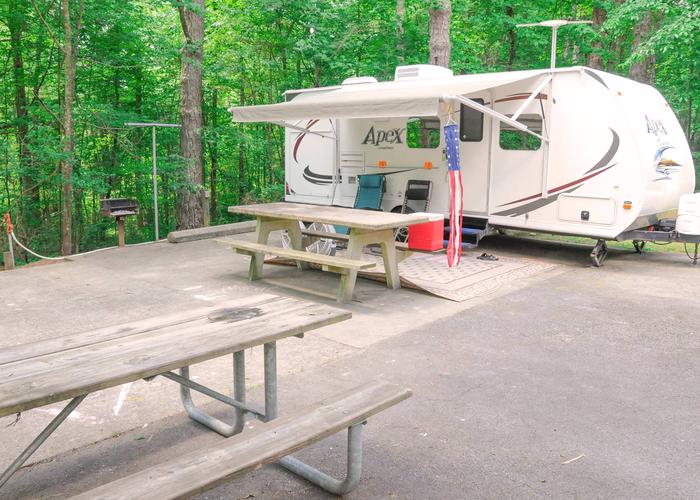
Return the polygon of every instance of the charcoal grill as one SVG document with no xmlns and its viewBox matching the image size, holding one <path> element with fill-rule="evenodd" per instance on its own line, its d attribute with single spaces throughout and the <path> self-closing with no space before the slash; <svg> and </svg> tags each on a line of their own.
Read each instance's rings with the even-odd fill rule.
<svg viewBox="0 0 700 500">
<path fill-rule="evenodd" d="M 112 199 L 104 199 L 100 200 L 100 206 L 102 214 L 107 217 L 112 217 L 116 219 L 117 223 L 119 248 L 125 246 L 125 227 L 124 218 L 127 216 L 132 216 L 139 213 L 139 206 L 137 200 L 122 198 L 114 198 Z"/>
</svg>

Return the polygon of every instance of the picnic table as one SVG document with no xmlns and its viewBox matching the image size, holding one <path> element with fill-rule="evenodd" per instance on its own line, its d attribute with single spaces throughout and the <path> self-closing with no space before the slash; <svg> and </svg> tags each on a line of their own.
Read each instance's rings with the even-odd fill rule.
<svg viewBox="0 0 700 500">
<path fill-rule="evenodd" d="M 0 488 L 90 393 L 142 379 L 150 380 L 158 376 L 163 376 L 181 385 L 182 401 L 189 416 L 225 436 L 236 434 L 243 429 L 245 413 L 268 422 L 277 416 L 276 341 L 351 318 L 350 313 L 327 306 L 297 299 L 261 294 L 212 306 L 104 328 L 88 332 L 0 349 L 0 417 L 22 412 L 53 403 L 70 400 L 65 407 L 0 477 Z M 188 366 L 233 353 L 234 375 L 234 398 L 219 393 L 189 378 Z M 264 344 L 265 410 L 257 409 L 245 402 L 245 349 Z M 198 391 L 233 407 L 235 423 L 231 425 L 214 418 L 195 406 L 191 399 L 190 390 Z"/>
<path fill-rule="evenodd" d="M 345 495 L 359 484 L 362 468 L 362 429 L 370 417 L 410 397 L 412 391 L 384 381 L 373 381 L 314 404 L 307 404 L 303 411 L 278 418 L 276 342 L 287 337 L 302 337 L 305 332 L 351 318 L 350 312 L 298 299 L 260 294 L 215 305 L 52 339 L 0 349 L 0 418 L 64 400 L 69 402 L 0 476 L 0 489 L 90 393 L 142 379 L 149 381 L 160 375 L 179 384 L 182 402 L 189 417 L 228 438 L 79 494 L 82 499 L 164 499 L 185 498 L 208 490 L 238 476 L 275 462 L 297 475 L 336 495 Z M 346 477 L 340 481 L 290 455 L 343 429 L 348 431 Z M 189 378 L 189 365 L 233 354 L 233 397 L 215 391 Z M 245 349 L 264 345 L 264 409 L 258 409 L 246 401 L 245 370 Z M 190 390 L 197 391 L 232 407 L 234 423 L 230 424 L 213 417 L 194 405 Z M 261 423 L 243 433 L 246 415 L 257 418 Z"/>
<path fill-rule="evenodd" d="M 228 208 L 228 212 L 256 216 L 256 242 L 250 242 L 232 239 L 221 239 L 216 242 L 229 246 L 238 253 L 251 256 L 249 279 L 254 280 L 261 278 L 265 253 L 295 259 L 300 269 L 308 268 L 308 263 L 320 264 L 323 270 L 341 274 L 339 289 L 337 298 L 339 302 L 351 301 L 358 271 L 376 267 L 375 263 L 361 260 L 362 251 L 365 246 L 378 243 L 381 247 L 386 277 L 387 288 L 400 289 L 397 252 L 395 241 L 395 230 L 401 227 L 428 222 L 430 216 L 422 214 L 405 214 L 331 206 L 324 206 L 296 203 L 279 202 L 274 203 L 234 206 Z M 302 232 L 299 222 L 330 224 L 349 228 L 347 251 L 344 257 L 323 255 L 307 252 L 302 244 Z M 292 250 L 268 245 L 269 234 L 276 230 L 286 230 L 290 238 Z"/>
</svg>

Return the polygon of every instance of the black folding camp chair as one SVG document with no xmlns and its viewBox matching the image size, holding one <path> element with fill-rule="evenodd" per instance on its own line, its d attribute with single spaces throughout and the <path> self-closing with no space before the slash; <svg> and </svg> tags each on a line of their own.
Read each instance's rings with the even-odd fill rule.
<svg viewBox="0 0 700 500">
<path fill-rule="evenodd" d="M 432 189 L 432 181 L 411 179 L 407 183 L 402 206 L 401 213 L 427 212 L 429 206 Z M 406 242 L 408 237 L 408 227 L 401 227 L 396 230 L 395 236 L 397 241 Z"/>
</svg>

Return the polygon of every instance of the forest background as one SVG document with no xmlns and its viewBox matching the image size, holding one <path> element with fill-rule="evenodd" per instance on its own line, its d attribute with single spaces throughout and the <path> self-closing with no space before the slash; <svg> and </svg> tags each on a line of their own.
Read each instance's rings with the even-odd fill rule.
<svg viewBox="0 0 700 500">
<path fill-rule="evenodd" d="M 592 20 L 592 25 L 571 25 L 559 30 L 558 66 L 586 65 L 649 83 L 661 90 L 679 118 L 693 150 L 697 168 L 700 163 L 700 4 L 697 0 L 523 1 L 483 0 L 91 0 L 0 0 L 0 214 L 10 213 L 19 240 L 46 255 L 74 253 L 115 244 L 114 220 L 100 215 L 99 199 L 122 197 L 137 199 L 142 211 L 127 221 L 127 240 L 134 243 L 154 238 L 151 166 L 151 129 L 125 126 L 130 122 L 179 123 L 181 128 L 160 128 L 157 133 L 160 231 L 232 221 L 225 208 L 232 204 L 283 199 L 284 147 L 282 128 L 267 124 L 232 124 L 227 106 L 279 102 L 284 90 L 337 84 L 347 77 L 366 75 L 389 81 L 397 65 L 431 62 L 449 66 L 457 75 L 548 67 L 551 30 L 544 28 L 516 28 L 515 24 L 557 18 Z M 8 247 L 1 237 L 0 252 Z"/>
</svg>

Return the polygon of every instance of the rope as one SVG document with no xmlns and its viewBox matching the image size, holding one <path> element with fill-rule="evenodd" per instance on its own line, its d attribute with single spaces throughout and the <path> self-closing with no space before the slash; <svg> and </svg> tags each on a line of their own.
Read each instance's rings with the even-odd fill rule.
<svg viewBox="0 0 700 500">
<path fill-rule="evenodd" d="M 49 257 L 43 256 L 34 252 L 19 242 L 14 233 L 15 232 L 11 232 L 8 234 L 10 234 L 14 242 L 24 250 L 38 258 L 48 260 L 62 260 L 66 258 L 65 256 L 59 257 Z"/>
<path fill-rule="evenodd" d="M 107 250 L 118 248 L 118 246 L 105 247 L 77 254 L 73 254 L 69 256 L 51 257 L 47 257 L 39 254 L 33 251 L 21 243 L 17 238 L 14 232 L 14 226 L 11 221 L 10 214 L 7 213 L 3 216 L 2 221 L 7 227 L 7 233 L 18 246 L 30 254 L 40 259 L 49 260 L 65 260 L 69 257 L 73 257 L 82 256 Z M 127 247 L 144 245 L 166 241 L 166 239 L 162 239 L 158 241 L 152 241 L 126 245 Z"/>
</svg>

